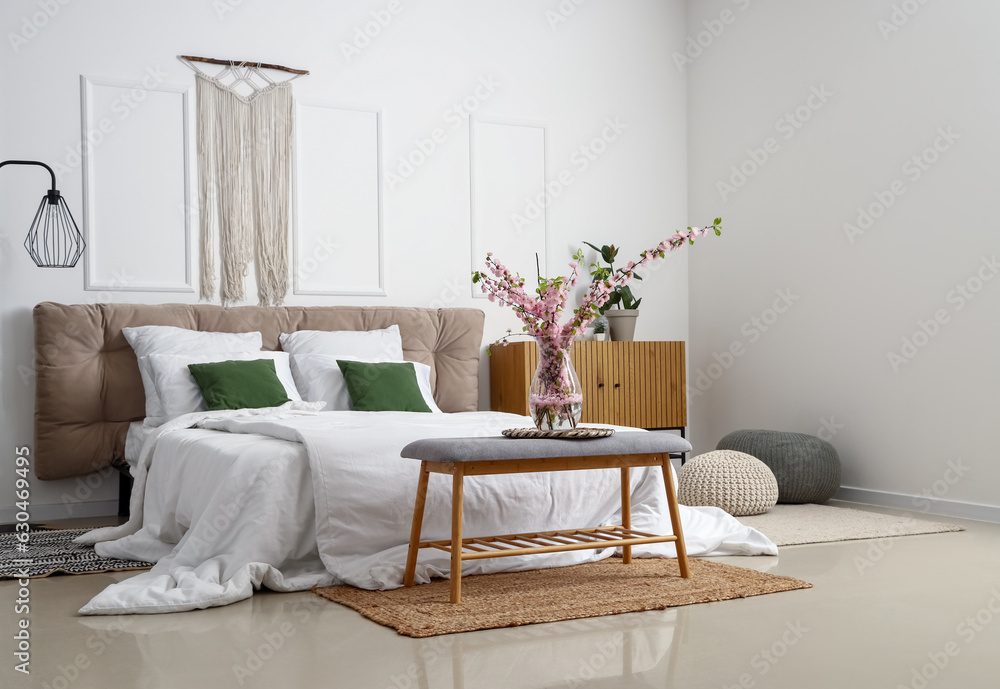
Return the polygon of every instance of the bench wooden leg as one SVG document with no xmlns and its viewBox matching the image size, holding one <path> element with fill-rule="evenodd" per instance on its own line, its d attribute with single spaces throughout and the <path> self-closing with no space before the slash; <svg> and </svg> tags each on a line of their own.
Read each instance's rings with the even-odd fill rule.
<svg viewBox="0 0 1000 689">
<path fill-rule="evenodd" d="M 622 525 L 624 529 L 631 529 L 630 479 L 630 467 L 621 467 L 621 481 Z M 630 564 L 632 560 L 632 545 L 626 545 L 622 547 L 624 564 Z"/>
<path fill-rule="evenodd" d="M 461 589 L 462 561 L 461 556 L 463 549 L 462 542 L 463 538 L 462 531 L 463 509 L 463 489 L 464 467 L 462 463 L 456 462 L 453 478 L 452 505 L 451 565 L 450 578 L 450 600 L 452 604 L 461 602 Z"/>
<path fill-rule="evenodd" d="M 690 578 L 690 572 L 685 545 L 676 493 L 670 461 L 669 454 L 663 454 L 661 465 L 665 485 L 669 511 L 673 532 L 677 537 L 675 544 L 679 567 L 682 578 Z"/>
<path fill-rule="evenodd" d="M 410 541 L 404 573 L 403 584 L 408 587 L 414 585 L 415 569 L 419 547 L 426 496 L 429 478 L 429 471 L 425 462 L 421 462 L 420 472 L 411 527 Z"/>
</svg>

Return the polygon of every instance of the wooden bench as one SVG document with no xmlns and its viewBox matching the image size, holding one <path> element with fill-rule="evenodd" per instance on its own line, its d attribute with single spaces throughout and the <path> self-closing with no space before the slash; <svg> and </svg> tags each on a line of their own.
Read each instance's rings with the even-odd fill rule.
<svg viewBox="0 0 1000 689">
<path fill-rule="evenodd" d="M 401 452 L 401 456 L 421 461 L 409 547 L 404 575 L 404 586 L 413 586 L 418 552 L 423 548 L 434 548 L 450 553 L 450 601 L 460 603 L 462 562 L 468 560 L 586 549 L 622 547 L 624 564 L 631 563 L 631 546 L 674 541 L 681 575 L 684 579 L 690 576 L 669 453 L 690 451 L 691 447 L 686 440 L 670 432 L 620 432 L 606 438 L 583 440 L 541 439 L 511 439 L 502 437 L 452 438 L 423 439 L 409 444 Z M 471 476 L 610 468 L 619 468 L 621 472 L 622 525 L 502 535 L 462 539 L 463 481 L 465 476 Z M 662 470 L 673 534 L 655 535 L 631 529 L 630 468 L 659 465 Z M 452 528 L 450 541 L 420 541 L 428 482 L 430 473 L 452 474 Z"/>
</svg>

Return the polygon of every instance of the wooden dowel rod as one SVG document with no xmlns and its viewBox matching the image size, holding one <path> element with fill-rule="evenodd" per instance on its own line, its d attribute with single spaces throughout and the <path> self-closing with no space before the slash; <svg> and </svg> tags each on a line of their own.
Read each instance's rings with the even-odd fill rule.
<svg viewBox="0 0 1000 689">
<path fill-rule="evenodd" d="M 214 58 L 182 55 L 181 58 L 189 61 L 228 66 L 237 65 L 254 65 L 263 68 L 282 71 L 299 75 L 308 75 L 310 71 L 296 69 L 274 64 L 266 63 L 250 60 L 226 60 Z"/>
<path fill-rule="evenodd" d="M 577 534 L 564 534 L 564 537 L 580 542 L 591 543 L 596 539 Z"/>
<path fill-rule="evenodd" d="M 501 538 L 498 537 L 497 540 L 510 544 L 516 547 L 523 547 L 526 542 L 540 546 L 548 545 L 547 543 L 529 538 L 525 537 L 515 539 Z"/>
<path fill-rule="evenodd" d="M 518 549 L 513 548 L 505 550 L 486 553 L 461 553 L 462 560 L 512 556 L 586 549 L 599 549 L 613 545 L 620 546 L 662 542 L 672 542 L 677 540 L 675 535 L 657 537 L 653 539 L 640 538 L 626 539 L 608 543 L 602 542 L 566 544 L 561 544 L 549 546 Z"/>
<path fill-rule="evenodd" d="M 623 531 L 626 535 L 632 537 L 636 536 L 641 537 L 655 537 L 655 534 L 650 534 L 645 532 L 629 529 Z"/>
</svg>

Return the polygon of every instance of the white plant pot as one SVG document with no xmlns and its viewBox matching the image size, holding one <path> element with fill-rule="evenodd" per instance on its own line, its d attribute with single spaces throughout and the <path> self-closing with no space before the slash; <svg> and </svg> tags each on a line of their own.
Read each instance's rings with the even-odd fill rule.
<svg viewBox="0 0 1000 689">
<path fill-rule="evenodd" d="M 639 309 L 610 309 L 603 314 L 609 320 L 610 338 L 613 341 L 633 341 L 636 321 L 639 314 Z"/>
</svg>

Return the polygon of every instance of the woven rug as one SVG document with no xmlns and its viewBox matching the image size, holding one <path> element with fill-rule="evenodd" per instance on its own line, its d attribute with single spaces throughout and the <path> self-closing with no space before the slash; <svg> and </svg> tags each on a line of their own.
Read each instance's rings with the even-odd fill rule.
<svg viewBox="0 0 1000 689">
<path fill-rule="evenodd" d="M 797 545 L 949 532 L 964 531 L 963 527 L 957 525 L 923 520 L 907 516 L 897 516 L 827 505 L 807 504 L 797 505 L 779 504 L 763 515 L 748 517 L 738 517 L 739 521 L 762 532 L 778 546 Z"/>
<path fill-rule="evenodd" d="M 625 566 L 620 558 L 610 558 L 598 562 L 565 567 L 471 576 L 462 579 L 462 604 L 454 605 L 449 602 L 449 580 L 438 580 L 414 587 L 382 591 L 369 591 L 347 586 L 315 588 L 315 594 L 351 608 L 377 623 L 396 629 L 403 636 L 420 637 L 643 611 L 755 596 L 812 587 L 806 582 L 696 558 L 690 560 L 692 578 L 680 579 L 676 559 L 637 559 Z"/>
<path fill-rule="evenodd" d="M 151 563 L 100 557 L 96 554 L 92 545 L 74 544 L 72 539 L 92 529 L 70 529 L 64 530 L 30 531 L 27 544 L 21 544 L 15 534 L 0 534 L 0 578 L 42 578 L 54 573 L 79 574 L 147 569 L 153 567 Z"/>
</svg>

